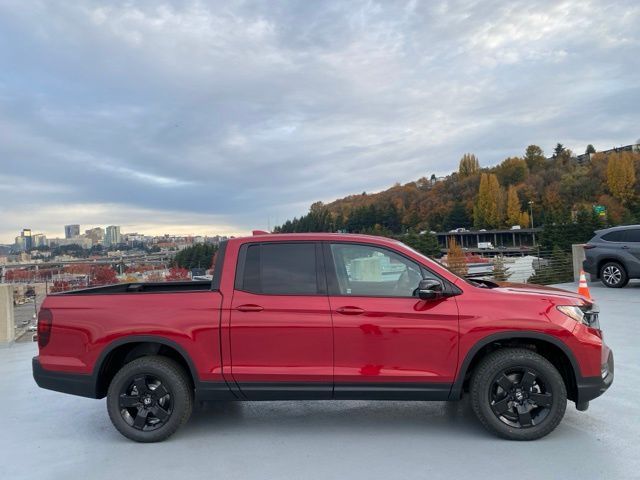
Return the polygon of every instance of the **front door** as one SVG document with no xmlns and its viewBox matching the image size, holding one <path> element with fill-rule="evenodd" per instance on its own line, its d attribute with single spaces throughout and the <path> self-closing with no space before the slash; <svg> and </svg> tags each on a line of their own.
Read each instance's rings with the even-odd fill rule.
<svg viewBox="0 0 640 480">
<path fill-rule="evenodd" d="M 373 245 L 346 243 L 334 243 L 325 247 L 331 309 L 334 323 L 334 394 L 336 398 L 391 398 L 446 399 L 456 372 L 458 348 L 458 311 L 455 298 L 445 298 L 433 301 L 422 301 L 413 295 L 420 280 L 435 275 L 409 258 L 387 249 Z"/>
<path fill-rule="evenodd" d="M 313 242 L 283 243 L 265 242 L 247 244 L 241 247 L 234 294 L 232 299 L 230 328 L 231 372 L 242 393 L 250 399 L 311 398 L 330 398 L 332 394 L 333 359 L 332 322 L 326 290 L 321 246 Z"/>
</svg>

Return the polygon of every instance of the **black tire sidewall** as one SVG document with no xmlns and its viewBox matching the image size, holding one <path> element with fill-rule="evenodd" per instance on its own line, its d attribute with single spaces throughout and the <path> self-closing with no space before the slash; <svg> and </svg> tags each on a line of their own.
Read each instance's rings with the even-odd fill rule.
<svg viewBox="0 0 640 480">
<path fill-rule="evenodd" d="M 127 438 L 139 442 L 156 442 L 164 440 L 173 434 L 190 416 L 193 403 L 193 394 L 184 370 L 175 362 L 168 358 L 155 356 L 147 356 L 135 360 L 123 366 L 115 375 L 109 387 L 107 397 L 107 409 L 111 420 L 116 429 Z M 172 412 L 165 424 L 155 430 L 147 431 L 141 431 L 128 424 L 121 416 L 119 404 L 119 396 L 124 387 L 136 376 L 141 374 L 152 375 L 160 379 L 170 391 L 172 396 Z"/>
<path fill-rule="evenodd" d="M 503 438 L 514 440 L 532 440 L 543 437 L 555 429 L 562 419 L 566 410 L 567 396 L 566 387 L 561 375 L 557 370 L 548 360 L 532 351 L 521 349 L 507 349 L 507 350 L 495 352 L 487 357 L 478 367 L 472 381 L 471 388 L 472 406 L 476 414 L 485 428 Z M 495 378 L 501 371 L 513 367 L 527 367 L 535 371 L 542 379 L 547 387 L 551 389 L 553 396 L 553 402 L 549 414 L 540 424 L 527 428 L 518 428 L 507 425 L 496 416 L 491 408 L 489 400 L 489 392 Z"/>
<path fill-rule="evenodd" d="M 601 267 L 600 272 L 600 278 L 602 282 L 606 287 L 611 288 L 622 288 L 627 285 L 628 281 L 628 276 L 626 270 L 623 265 L 617 262 L 607 262 Z M 605 281 L 603 273 L 608 266 L 613 266 L 619 269 L 621 273 L 621 279 L 619 283 L 614 285 L 609 283 Z"/>
</svg>

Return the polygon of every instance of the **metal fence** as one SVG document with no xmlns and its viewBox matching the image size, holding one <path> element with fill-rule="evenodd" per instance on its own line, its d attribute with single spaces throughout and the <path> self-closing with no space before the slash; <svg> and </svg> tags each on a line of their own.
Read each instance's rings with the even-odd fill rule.
<svg viewBox="0 0 640 480">
<path fill-rule="evenodd" d="M 462 272 L 465 277 L 498 281 L 505 281 L 519 283 L 530 283 L 543 285 L 568 282 L 573 281 L 573 262 L 571 252 L 556 249 L 550 250 L 533 249 L 525 252 L 501 252 L 497 250 L 491 250 L 484 253 L 467 256 L 467 272 Z"/>
</svg>

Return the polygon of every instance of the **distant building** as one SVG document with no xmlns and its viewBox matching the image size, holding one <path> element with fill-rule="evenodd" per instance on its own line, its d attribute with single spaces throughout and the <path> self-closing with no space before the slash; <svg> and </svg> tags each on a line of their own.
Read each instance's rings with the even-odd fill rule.
<svg viewBox="0 0 640 480">
<path fill-rule="evenodd" d="M 72 225 L 65 225 L 64 229 L 65 231 L 65 237 L 66 239 L 70 239 L 78 237 L 80 234 L 80 225 L 76 224 Z"/>
<path fill-rule="evenodd" d="M 631 144 L 626 146 L 616 147 L 611 149 L 598 152 L 594 153 L 586 153 L 576 156 L 575 159 L 579 165 L 583 165 L 590 161 L 594 155 L 599 154 L 606 154 L 625 152 L 640 152 L 640 144 Z"/>
<path fill-rule="evenodd" d="M 122 241 L 122 237 L 120 231 L 120 226 L 112 226 L 107 226 L 104 241 L 104 245 L 108 247 L 115 246 L 119 245 Z"/>
<path fill-rule="evenodd" d="M 105 230 L 101 227 L 96 227 L 89 229 L 85 230 L 85 234 L 84 236 L 92 241 L 93 245 L 95 245 L 103 243 L 105 235 Z"/>
<path fill-rule="evenodd" d="M 30 251 L 33 247 L 33 241 L 32 236 L 31 229 L 24 228 L 19 236 L 15 237 L 14 251 L 21 252 L 26 252 Z"/>
<path fill-rule="evenodd" d="M 32 237 L 32 244 L 33 248 L 36 248 L 43 247 L 47 246 L 47 239 L 45 235 L 43 234 L 34 234 Z"/>
</svg>

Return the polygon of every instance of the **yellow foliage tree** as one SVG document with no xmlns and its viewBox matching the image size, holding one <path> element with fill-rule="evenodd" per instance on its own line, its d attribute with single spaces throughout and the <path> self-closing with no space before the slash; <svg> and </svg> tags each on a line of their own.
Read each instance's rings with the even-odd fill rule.
<svg viewBox="0 0 640 480">
<path fill-rule="evenodd" d="M 468 268 L 465 256 L 461 246 L 457 244 L 455 237 L 449 237 L 449 249 L 447 255 L 447 265 L 450 270 L 459 276 L 465 276 L 468 272 Z"/>
<path fill-rule="evenodd" d="M 528 212 L 524 211 L 520 213 L 519 220 L 518 224 L 523 228 L 528 228 L 531 226 L 530 223 L 530 216 Z"/>
<path fill-rule="evenodd" d="M 477 200 L 474 210 L 474 223 L 476 227 L 481 228 L 487 227 L 490 228 L 497 228 L 501 226 L 503 219 L 503 193 L 495 174 L 482 173 L 481 177 Z"/>
<path fill-rule="evenodd" d="M 517 192 L 516 188 L 514 186 L 510 186 L 508 190 L 507 199 L 507 223 L 509 226 L 518 225 L 520 224 L 520 218 L 521 214 L 520 203 Z"/>
<path fill-rule="evenodd" d="M 609 189 L 614 197 L 624 204 L 626 204 L 632 200 L 634 196 L 634 188 L 636 180 L 634 160 L 632 154 L 625 152 L 621 154 L 611 155 L 607 167 L 607 182 Z"/>
</svg>

